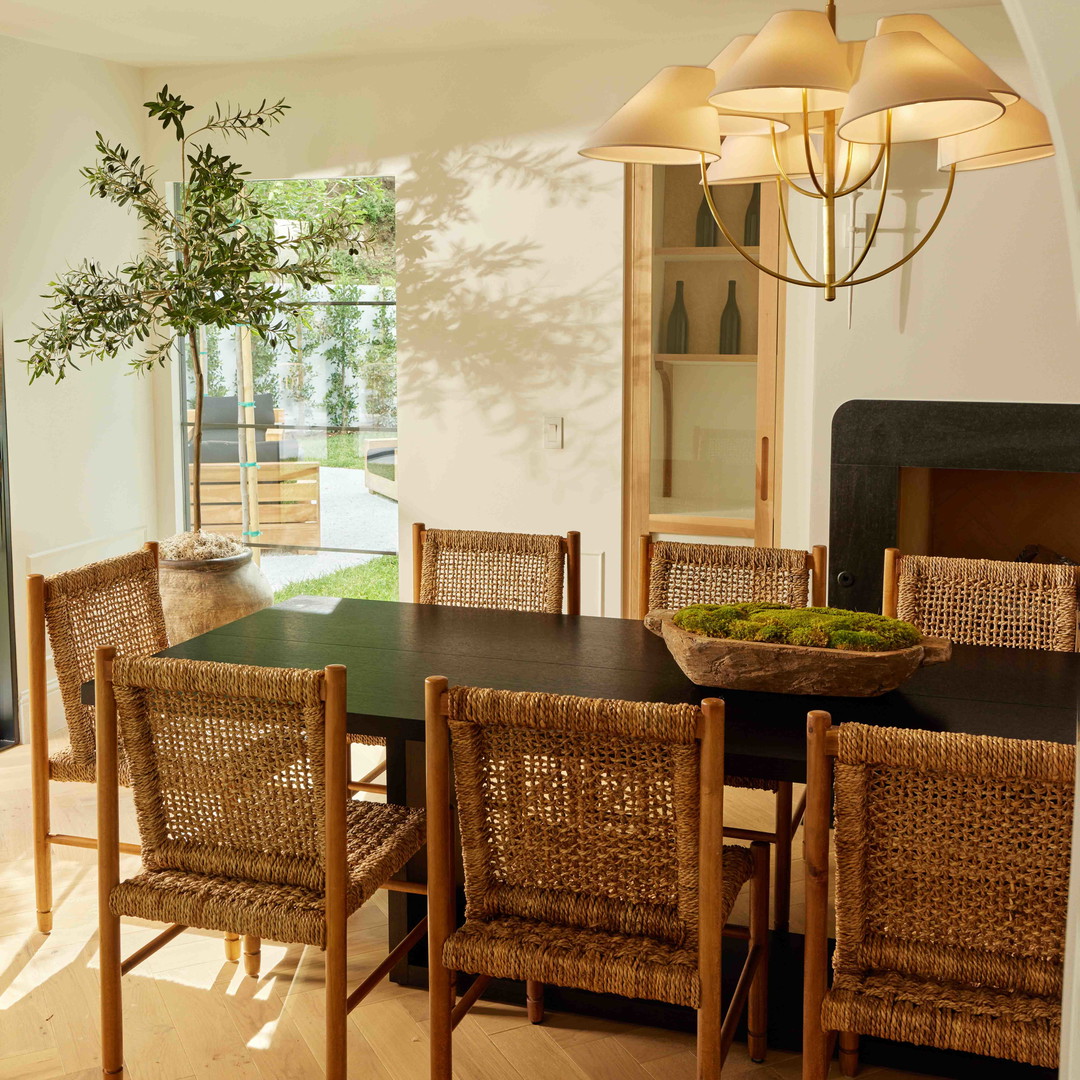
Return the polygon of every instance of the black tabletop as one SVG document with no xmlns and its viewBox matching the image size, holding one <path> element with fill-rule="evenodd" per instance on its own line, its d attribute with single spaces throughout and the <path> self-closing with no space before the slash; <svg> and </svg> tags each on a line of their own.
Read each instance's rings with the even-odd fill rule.
<svg viewBox="0 0 1080 1080">
<path fill-rule="evenodd" d="M 414 740 L 423 740 L 424 678 L 444 674 L 452 683 L 639 700 L 697 703 L 704 696 L 720 696 L 727 702 L 726 743 L 728 773 L 794 781 L 805 779 L 805 716 L 809 709 L 826 709 L 837 723 L 853 721 L 902 727 L 1071 742 L 1076 740 L 1079 655 L 956 645 L 950 662 L 922 669 L 900 689 L 877 698 L 829 698 L 704 689 L 688 682 L 661 641 L 635 620 L 507 612 L 372 601 L 301 597 L 257 613 L 169 649 L 164 655 L 258 665 L 318 668 L 335 662 L 348 668 L 348 725 L 351 732 Z"/>
</svg>

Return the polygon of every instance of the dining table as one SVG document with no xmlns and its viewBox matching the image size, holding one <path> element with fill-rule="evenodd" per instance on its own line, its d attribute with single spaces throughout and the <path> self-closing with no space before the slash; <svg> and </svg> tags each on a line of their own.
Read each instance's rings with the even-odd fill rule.
<svg viewBox="0 0 1080 1080">
<path fill-rule="evenodd" d="M 391 803 L 424 804 L 424 679 L 432 675 L 446 676 L 452 684 L 641 701 L 695 704 L 710 696 L 725 701 L 725 764 L 728 775 L 799 782 L 806 779 L 806 717 L 809 710 L 826 710 L 837 725 L 849 721 L 895 727 L 1074 743 L 1077 739 L 1077 696 L 1080 654 L 955 644 L 949 661 L 922 667 L 898 689 L 870 698 L 793 695 L 708 688 L 689 682 L 662 641 L 638 620 L 307 596 L 300 596 L 247 616 L 165 650 L 161 655 L 260 666 L 319 668 L 335 663 L 347 667 L 347 725 L 350 733 L 384 737 L 387 745 L 387 798 Z M 770 1045 L 798 1049 L 801 993 L 801 934 L 772 934 L 770 952 Z M 887 1045 L 878 1055 L 868 1039 L 862 1058 L 944 1076 L 978 1075 L 1013 1079 L 1052 1076 L 1048 1071 L 948 1053 Z M 550 987 L 548 1007 L 692 1031 L 695 1014 L 679 1007 Z M 424 896 L 394 891 L 389 894 L 389 936 L 396 942 L 426 914 Z M 395 982 L 426 985 L 426 947 L 421 943 L 393 972 Z M 484 996 L 517 1000 L 521 988 L 495 980 Z M 425 874 L 422 852 L 405 869 L 405 878 L 423 882 Z M 733 955 L 729 966 L 734 979 L 742 959 Z M 92 684 L 86 684 L 84 700 L 92 703 Z"/>
</svg>

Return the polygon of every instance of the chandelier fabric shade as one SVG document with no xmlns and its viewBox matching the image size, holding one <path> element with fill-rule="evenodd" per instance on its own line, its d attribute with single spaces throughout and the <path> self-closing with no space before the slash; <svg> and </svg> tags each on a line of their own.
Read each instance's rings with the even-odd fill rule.
<svg viewBox="0 0 1080 1080">
<path fill-rule="evenodd" d="M 852 79 L 844 47 L 839 42 L 825 13 L 809 11 L 785 11 L 774 14 L 726 73 L 718 78 L 709 100 L 715 107 L 745 113 L 793 113 L 802 111 L 804 91 L 810 111 L 843 108 Z"/>
<path fill-rule="evenodd" d="M 985 88 L 1005 106 L 1009 106 L 1019 100 L 1019 95 L 987 65 L 935 19 L 926 14 L 904 14 L 884 17 L 877 22 L 876 35 L 899 31 L 913 31 L 921 34 L 979 85 Z"/>
<path fill-rule="evenodd" d="M 866 43 L 860 71 L 839 121 L 838 134 L 851 142 L 885 143 L 887 120 L 891 117 L 891 138 L 893 143 L 930 140 L 950 136 L 988 124 L 1000 117 L 1006 107 L 921 34 L 913 31 L 894 31 L 871 39 Z"/>
<path fill-rule="evenodd" d="M 806 158 L 802 133 L 789 131 L 777 135 L 775 155 L 772 136 L 766 135 L 730 136 L 724 139 L 720 160 L 708 165 L 707 176 L 709 184 L 738 184 L 770 182 L 781 174 L 776 160 L 778 156 L 785 174 L 792 178 L 808 177 L 810 173 Z M 812 162 L 819 171 L 820 161 L 812 145 Z"/>
<path fill-rule="evenodd" d="M 789 127 L 779 114 L 765 114 L 757 115 L 733 112 L 722 108 L 717 108 L 719 128 L 722 135 L 757 135 L 768 134 L 775 126 L 779 131 Z M 717 79 L 724 77 L 754 39 L 754 34 L 737 35 L 708 66 L 712 69 Z"/>
<path fill-rule="evenodd" d="M 698 66 L 670 66 L 663 69 L 595 132 L 580 153 L 588 157 L 616 162 L 667 165 L 698 164 L 703 153 L 708 161 L 720 157 L 720 133 L 716 110 L 706 102 L 713 84 L 714 74 L 710 68 Z"/>
<path fill-rule="evenodd" d="M 973 171 L 1046 158 L 1055 154 L 1046 117 L 1041 111 L 1024 99 L 1019 99 L 1016 103 L 1008 107 L 1001 118 L 990 124 L 970 132 L 940 140 L 938 144 L 938 169 L 944 172 L 954 165 L 957 171 Z"/>
</svg>

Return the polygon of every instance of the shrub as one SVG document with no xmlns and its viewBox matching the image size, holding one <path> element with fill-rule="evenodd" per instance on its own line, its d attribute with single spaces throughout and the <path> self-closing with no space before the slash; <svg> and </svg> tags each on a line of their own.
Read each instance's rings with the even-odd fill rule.
<svg viewBox="0 0 1080 1080">
<path fill-rule="evenodd" d="M 685 607 L 674 615 L 675 624 L 685 630 L 709 637 L 858 651 L 888 651 L 917 645 L 922 639 L 921 632 L 910 623 L 871 613 L 850 611 L 825 607 L 793 609 L 785 605 L 760 602 L 726 605 L 702 604 Z"/>
</svg>

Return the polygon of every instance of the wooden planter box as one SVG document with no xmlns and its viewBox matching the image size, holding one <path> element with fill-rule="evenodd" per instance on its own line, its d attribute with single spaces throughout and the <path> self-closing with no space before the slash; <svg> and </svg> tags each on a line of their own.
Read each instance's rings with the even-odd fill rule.
<svg viewBox="0 0 1080 1080">
<path fill-rule="evenodd" d="M 265 543 L 286 546 L 319 547 L 321 542 L 320 511 L 320 466 L 314 462 L 261 462 L 257 470 L 258 520 L 259 538 L 243 537 L 244 499 L 243 469 L 239 464 L 211 463 L 203 465 L 201 491 L 204 528 L 210 531 L 233 535 L 245 543 L 252 539 Z"/>
<path fill-rule="evenodd" d="M 921 666 L 947 661 L 951 654 L 950 642 L 926 637 L 921 644 L 904 649 L 885 652 L 864 652 L 714 638 L 681 629 L 672 621 L 673 611 L 655 610 L 645 618 L 647 628 L 662 637 L 682 670 L 693 683 L 708 687 L 790 694 L 853 697 L 878 696 L 898 687 Z"/>
</svg>

